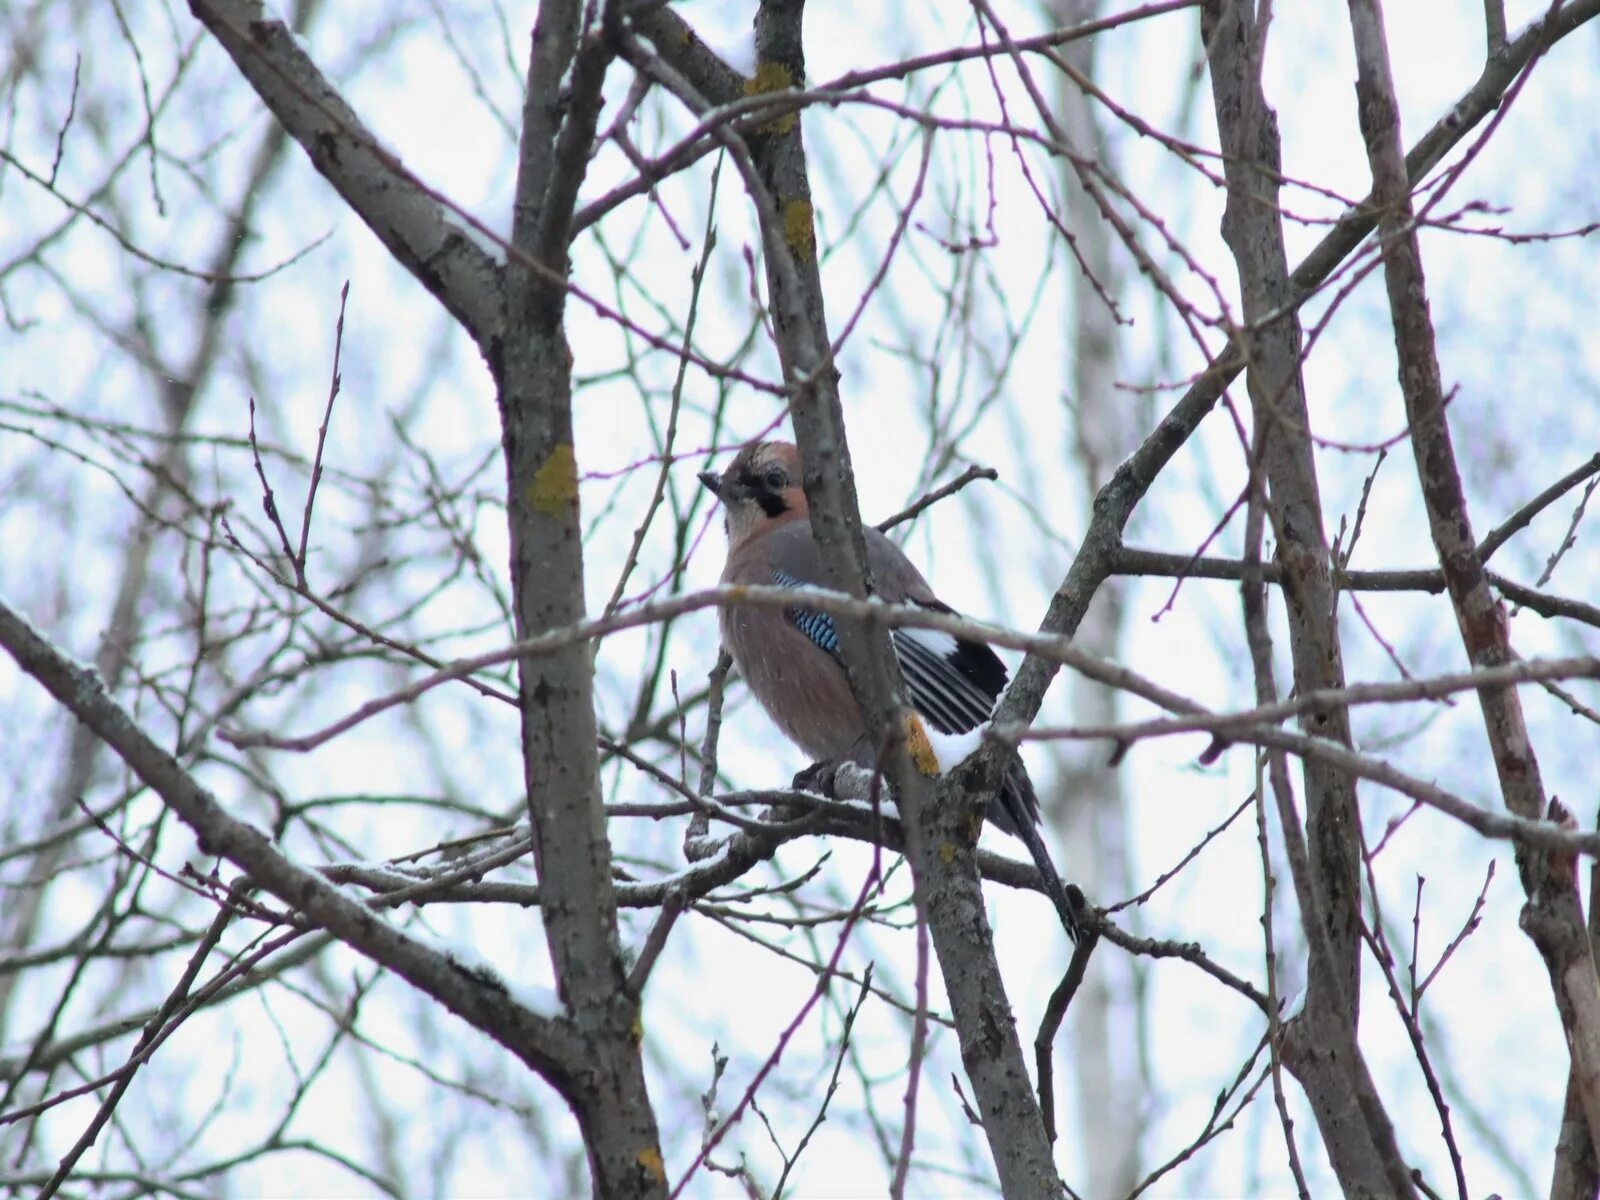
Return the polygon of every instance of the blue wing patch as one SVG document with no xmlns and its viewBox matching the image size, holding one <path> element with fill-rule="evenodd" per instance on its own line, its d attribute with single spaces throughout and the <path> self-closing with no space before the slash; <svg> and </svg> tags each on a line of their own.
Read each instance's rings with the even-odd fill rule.
<svg viewBox="0 0 1600 1200">
<path fill-rule="evenodd" d="M 837 655 L 838 651 L 837 631 L 830 615 L 815 611 L 794 607 L 785 609 L 785 616 L 818 647 L 830 654 Z M 773 570 L 773 580 L 779 586 L 797 588 L 806 586 L 802 581 L 780 570 Z"/>
</svg>

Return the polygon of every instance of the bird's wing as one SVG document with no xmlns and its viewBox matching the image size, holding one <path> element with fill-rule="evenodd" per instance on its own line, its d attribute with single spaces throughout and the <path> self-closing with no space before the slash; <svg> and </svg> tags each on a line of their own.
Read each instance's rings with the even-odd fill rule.
<svg viewBox="0 0 1600 1200">
<path fill-rule="evenodd" d="M 937 630 L 903 627 L 892 629 L 891 638 L 913 707 L 942 734 L 966 733 L 988 719 L 1008 677 L 1004 664 L 987 645 Z M 941 603 L 912 601 L 922 607 L 947 614 L 953 611 Z"/>
<path fill-rule="evenodd" d="M 966 733 L 988 719 L 1008 678 L 1007 669 L 992 649 L 983 643 L 928 629 L 896 628 L 891 635 L 913 705 L 942 734 Z M 876 529 L 865 530 L 868 558 L 880 597 L 892 603 L 909 603 L 944 614 L 954 612 L 935 597 L 928 583 L 897 545 Z"/>
<path fill-rule="evenodd" d="M 942 734 L 966 733 L 988 719 L 1009 676 L 1003 663 L 987 645 L 940 631 L 901 627 L 890 632 L 912 706 Z M 936 612 L 953 612 L 935 598 L 924 579 L 899 548 L 874 529 L 868 529 L 866 545 L 878 593 L 885 601 L 914 604 Z M 780 586 L 799 587 L 821 585 L 821 558 L 807 524 L 795 522 L 773 532 L 770 553 L 773 581 Z M 818 647 L 838 657 L 837 630 L 831 616 L 797 606 L 784 610 L 788 619 Z"/>
</svg>

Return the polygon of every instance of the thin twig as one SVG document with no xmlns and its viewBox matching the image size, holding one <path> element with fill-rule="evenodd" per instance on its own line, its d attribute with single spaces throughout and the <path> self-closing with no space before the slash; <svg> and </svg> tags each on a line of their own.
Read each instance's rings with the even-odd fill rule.
<svg viewBox="0 0 1600 1200">
<path fill-rule="evenodd" d="M 683 388 L 692 351 L 692 339 L 698 315 L 702 286 L 709 259 L 717 241 L 714 217 L 721 163 L 720 159 L 712 173 L 701 257 L 691 273 L 691 288 L 677 369 L 670 396 L 667 426 L 663 438 L 659 464 L 652 494 L 638 525 L 611 595 L 603 611 L 610 614 L 619 607 L 628 581 L 637 564 L 643 543 L 656 514 L 664 500 L 672 466 Z"/>
<path fill-rule="evenodd" d="M 642 997 L 644 987 L 674 925 L 686 906 L 686 897 L 681 888 L 670 888 L 663 899 L 660 912 L 651 928 L 627 979 L 626 987 L 636 997 Z"/>
<path fill-rule="evenodd" d="M 701 772 L 697 793 L 700 798 L 709 797 L 715 785 L 717 754 L 726 682 L 732 663 L 731 654 L 724 648 L 719 651 L 717 660 L 709 674 L 705 732 L 700 753 Z M 709 839 L 709 817 L 703 809 L 693 817 L 685 831 L 683 845 L 685 857 L 692 862 L 711 857 L 719 847 Z"/>
<path fill-rule="evenodd" d="M 319 428 L 317 444 L 305 504 L 298 553 L 292 560 L 300 588 L 306 588 L 306 568 L 309 533 L 315 497 L 323 472 L 323 455 L 333 407 L 340 390 L 342 381 L 340 366 L 346 306 L 350 285 L 348 279 L 341 289 L 339 314 L 336 324 L 336 335 L 329 392 L 323 420 Z"/>
<path fill-rule="evenodd" d="M 915 986 L 915 1000 L 906 1084 L 903 1104 L 905 1113 L 899 1150 L 896 1157 L 890 1185 L 890 1196 L 895 1200 L 903 1200 L 915 1144 L 917 1106 L 923 1062 L 926 1052 L 928 1029 L 930 945 L 926 920 L 919 910 L 915 924 L 916 973 Z"/>
<path fill-rule="evenodd" d="M 1418 1008 L 1424 993 L 1460 945 L 1479 927 L 1486 900 L 1486 895 L 1495 873 L 1495 862 L 1491 859 L 1488 865 L 1483 884 L 1463 925 L 1419 985 L 1413 986 L 1412 1009 Z M 1413 962 L 1413 974 L 1416 967 Z"/>
<path fill-rule="evenodd" d="M 853 1026 L 872 990 L 871 984 L 874 965 L 869 962 L 860 981 L 860 990 L 853 1005 L 846 1010 L 832 1072 L 817 1113 L 797 1144 L 792 1155 L 786 1156 L 784 1168 L 772 1192 L 772 1200 L 780 1200 L 789 1175 L 826 1117 L 828 1107 L 836 1092 L 841 1071 L 850 1046 Z"/>
<path fill-rule="evenodd" d="M 1576 544 L 1578 527 L 1584 515 L 1588 503 L 1600 479 L 1591 479 L 1585 488 L 1582 496 L 1572 515 L 1566 532 L 1558 548 L 1552 553 L 1534 585 L 1538 589 L 1548 583 L 1561 559 Z"/>
<path fill-rule="evenodd" d="M 1160 874 L 1148 888 L 1136 895 L 1105 908 L 1105 914 L 1109 916 L 1128 908 L 1145 904 L 1160 888 L 1183 871 L 1186 866 L 1197 858 L 1209 844 L 1229 828 L 1238 817 L 1256 800 L 1256 795 L 1248 796 L 1221 822 L 1205 834 L 1203 838 L 1186 852 L 1177 864 Z"/>
<path fill-rule="evenodd" d="M 138 1070 L 170 1029 L 168 1022 L 186 1001 L 204 963 L 219 942 L 234 914 L 231 908 L 223 905 L 190 958 L 180 978 L 157 1013 L 146 1025 L 139 1041 L 119 1075 L 78 1140 L 63 1157 L 55 1173 L 38 1192 L 40 1200 L 54 1196 L 84 1153 L 90 1148 L 124 1096 Z"/>
<path fill-rule="evenodd" d="M 897 525 L 911 520 L 936 503 L 958 492 L 976 480 L 996 481 L 999 477 L 998 472 L 993 468 L 971 465 L 957 478 L 927 493 L 905 509 L 878 523 L 878 531 L 886 533 Z"/>
<path fill-rule="evenodd" d="M 264 470 L 257 442 L 255 423 L 256 399 L 252 395 L 248 402 L 249 423 L 248 438 L 256 472 L 263 490 L 262 507 L 277 533 L 286 560 L 298 570 L 297 560 L 280 517 L 274 494 Z M 300 586 L 305 586 L 302 578 Z"/>
<path fill-rule="evenodd" d="M 868 870 L 849 918 L 841 931 L 832 955 L 800 1010 L 780 1035 L 777 1045 L 755 1074 L 739 1102 L 705 1139 L 701 1148 L 669 1195 L 669 1200 L 675 1200 L 722 1139 L 738 1120 L 767 1077 L 777 1066 L 788 1044 L 825 993 L 837 967 L 849 938 L 877 882 L 877 873 L 875 868 Z"/>
</svg>

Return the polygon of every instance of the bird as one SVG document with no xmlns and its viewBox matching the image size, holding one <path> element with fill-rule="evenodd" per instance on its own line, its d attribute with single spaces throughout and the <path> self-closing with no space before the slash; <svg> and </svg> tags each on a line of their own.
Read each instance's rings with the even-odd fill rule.
<svg viewBox="0 0 1600 1200">
<path fill-rule="evenodd" d="M 836 627 L 830 615 L 798 605 L 781 609 L 724 604 L 718 612 L 722 640 L 750 690 L 779 730 L 820 765 L 850 761 L 869 767 L 875 755 L 840 657 Z M 721 583 L 802 588 L 828 584 L 821 553 L 811 530 L 798 448 L 787 441 L 767 440 L 746 444 L 722 473 L 700 472 L 698 481 L 722 503 L 729 550 Z M 989 719 L 1009 677 L 1006 667 L 988 644 L 936 630 L 896 626 L 890 636 L 914 716 L 910 727 L 912 750 L 932 751 L 918 718 L 943 734 L 965 734 Z M 985 817 L 1026 844 L 1067 933 L 1076 942 L 1081 932 L 1082 892 L 1064 887 L 1040 835 L 1038 799 L 1019 757 L 1015 756 Z M 878 529 L 862 530 L 874 593 L 883 600 L 951 614 L 904 552 Z"/>
</svg>

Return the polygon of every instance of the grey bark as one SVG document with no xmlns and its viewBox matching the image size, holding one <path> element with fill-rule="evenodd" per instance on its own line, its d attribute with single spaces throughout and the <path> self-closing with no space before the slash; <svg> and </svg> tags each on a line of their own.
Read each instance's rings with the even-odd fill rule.
<svg viewBox="0 0 1600 1200">
<path fill-rule="evenodd" d="M 533 33 L 514 207 L 503 326 L 506 335 L 487 355 L 496 382 L 506 463 L 512 587 L 519 637 L 525 638 L 580 621 L 585 614 L 582 538 L 571 406 L 572 355 L 564 329 L 568 224 L 595 130 L 610 47 L 598 31 L 583 36 L 582 5 L 574 0 L 541 3 Z M 588 1065 L 579 1086 L 566 1093 L 581 1126 L 598 1197 L 665 1196 L 666 1175 L 640 1051 L 640 999 L 629 987 L 619 942 L 611 857 L 598 774 L 592 652 L 576 643 L 548 655 L 523 657 L 518 664 L 524 767 L 546 935 L 558 985 Z"/>
<path fill-rule="evenodd" d="M 1555 1150 L 1555 1159 L 1550 1190 L 1550 1200 L 1590 1200 L 1600 1193 L 1600 1159 L 1591 1136 L 1577 1072 L 1569 1069 L 1569 1078 Z M 1600 935 L 1600 906 L 1592 902 L 1600 885 L 1600 866 L 1592 865 L 1590 871 L 1588 930 L 1591 956 Z"/>
<path fill-rule="evenodd" d="M 1246 327 L 1240 331 L 1253 416 L 1253 488 L 1264 487 L 1281 579 L 1297 691 L 1345 685 L 1331 569 L 1301 373 L 1302 343 L 1277 202 L 1281 169 L 1276 121 L 1260 85 L 1262 41 L 1250 7 L 1221 0 L 1201 9 L 1228 189 L 1223 234 L 1236 261 Z M 1336 1175 L 1349 1195 L 1412 1195 L 1413 1188 L 1363 1060 L 1357 1040 L 1360 938 L 1360 834 L 1353 777 L 1325 763 L 1307 759 L 1302 774 L 1306 805 L 1304 862 L 1290 859 L 1312 959 L 1304 1008 L 1284 1029 L 1283 1060 L 1305 1090 Z M 1351 742 L 1347 709 L 1338 708 L 1301 716 L 1306 733 L 1346 745 Z M 1293 847 L 1299 836 L 1285 778 L 1276 780 L 1284 835 Z"/>
<path fill-rule="evenodd" d="M 191 0 L 190 9 L 225 49 L 252 88 L 306 152 L 314 166 L 400 262 L 458 320 L 486 353 L 500 320 L 500 269 L 491 257 L 469 239 L 451 213 L 450 206 L 406 170 L 397 157 L 381 146 L 283 22 L 268 17 L 260 0 Z"/>
<path fill-rule="evenodd" d="M 585 1066 L 560 1018 L 539 1017 L 513 1002 L 500 987 L 472 975 L 441 954 L 397 932 L 373 912 L 323 878 L 292 863 L 256 827 L 235 818 L 168 753 L 144 733 L 122 706 L 109 696 L 97 674 L 69 661 L 11 607 L 0 604 L 0 643 L 22 668 L 105 744 L 194 831 L 202 852 L 228 859 L 289 908 L 285 921 L 325 930 L 409 982 L 485 1032 L 551 1079 L 574 1079 Z"/>
<path fill-rule="evenodd" d="M 1235 342 L 1229 343 L 1096 495 L 1093 515 L 1079 552 L 1052 599 L 1039 629 L 1042 634 L 1074 634 L 1099 588 L 1116 569 L 1123 553 L 1122 530 L 1156 477 L 1199 426 L 1233 378 L 1245 367 L 1246 357 Z M 1420 180 L 1495 109 L 1509 87 L 1535 57 L 1600 13 L 1600 0 L 1585 0 L 1548 11 L 1486 63 L 1483 73 L 1448 112 L 1426 132 L 1404 159 L 1410 180 Z M 1389 1184 L 1388 1168 L 1371 1136 L 1361 1133 L 1362 1120 L 1350 1077 L 1340 1078 L 1340 1061 L 1313 1049 L 1306 1051 L 1305 1068 L 1321 1071 L 1328 1081 L 1329 1116 L 1359 1175 L 1376 1195 L 1386 1191 Z M 1348 211 L 1291 274 L 1284 316 L 1292 314 L 1377 225 L 1376 209 L 1370 198 Z M 1060 663 L 1030 652 L 997 710 L 996 724 L 1029 723 L 1034 718 Z M 1330 1104 L 1333 1097 L 1342 1098 L 1335 1112 Z M 1244 80 L 1253 86 L 1254 75 L 1246 71 Z"/>
<path fill-rule="evenodd" d="M 495 369 L 505 421 L 519 627 L 524 636 L 571 625 L 584 610 L 571 435 L 569 355 L 562 329 L 566 242 L 607 58 L 605 39 L 579 37 L 579 5 L 547 3 L 530 79 L 515 245 L 504 270 L 460 233 L 447 205 L 373 142 L 282 26 L 251 4 L 194 2 L 222 42 L 325 174 L 393 251 L 471 332 Z M 308 917 L 494 1035 L 572 1097 L 594 1157 L 596 1187 L 608 1194 L 658 1194 L 660 1159 L 637 1058 L 637 1001 L 619 981 L 615 905 L 595 774 L 592 685 L 580 651 L 524 662 L 522 695 L 529 798 L 540 849 L 541 899 L 552 907 L 552 952 L 573 1017 L 539 1021 L 396 934 L 364 907 L 277 857 L 258 832 L 228 817 L 83 674 L 7 611 L 0 610 L 0 641 L 201 834 L 202 838 Z M 993 1128 L 1027 1131 L 1031 1097 L 1018 1055 L 990 1027 L 1014 1033 L 997 984 L 970 858 L 970 794 L 992 787 L 993 774 L 952 778 L 944 805 L 917 804 L 915 781 L 897 754 L 891 767 L 914 817 L 912 861 L 960 1018 L 976 1020 L 981 1033 L 962 1049 Z M 1089 546 L 1053 605 L 1046 625 L 1072 627 L 1115 565 L 1122 525 L 1147 486 L 1204 415 L 1243 357 L 1223 355 L 1217 373 L 1202 383 L 1100 491 Z M 859 529 L 818 289 L 809 369 L 787 373 L 809 431 L 801 438 L 816 463 L 816 510 L 828 521 L 843 586 L 860 585 Z M 1587 1 L 1557 10 L 1498 55 L 1459 109 L 1406 165 L 1418 174 L 1486 112 L 1530 55 L 1595 13 Z M 881 629 L 863 625 L 850 655 L 863 696 L 875 695 L 885 742 L 893 743 L 896 683 Z M 766 183 L 765 230 L 787 247 L 793 230 L 810 230 L 808 196 L 787 190 L 776 159 L 756 175 Z M 1371 227 L 1375 210 L 1353 213 L 1324 243 L 1335 248 L 1289 277 L 1286 305 L 1293 307 Z M 786 30 L 792 26 L 794 78 L 799 81 L 798 4 L 774 5 L 770 63 L 784 62 Z M 1000 1167 L 1010 1194 L 1057 1188 L 1060 1182 L 1026 1174 L 1031 1143 Z M 1012 693 L 1015 711 L 1035 708 L 1052 668 L 1037 659 Z M 775 304 L 792 304 L 810 277 L 771 282 Z M 681 63 L 707 54 L 692 38 L 672 48 Z M 1558 908 L 1567 881 L 1545 863 Z M 791 249 L 769 257 L 769 269 L 793 268 Z M 1371 1088 L 1355 1097 L 1370 1127 Z M 755 160 L 780 139 L 755 138 Z M 791 162 L 804 185 L 803 147 Z M 929 850 L 955 848 L 950 864 Z M 671 19 L 666 9 L 640 20 Z"/>
<path fill-rule="evenodd" d="M 899 674 L 883 627 L 859 626 L 841 646 L 870 732 L 888 751 L 888 773 L 902 814 L 921 920 L 926 921 L 961 1037 L 961 1051 L 1005 1197 L 1063 1195 L 999 971 L 973 856 L 979 801 L 998 787 L 998 774 L 978 782 L 970 773 L 952 772 L 935 791 L 911 766 L 904 749 Z M 795 268 L 792 281 L 768 259 L 768 279 L 781 346 L 787 344 L 786 378 L 805 380 L 794 396 L 791 415 L 802 455 L 813 529 L 834 587 L 856 596 L 870 589 L 835 368 L 825 356 L 828 339 L 800 120 L 787 133 L 775 131 L 761 138 L 756 161 L 782 217 Z M 805 79 L 802 33 L 803 0 L 764 0 L 756 21 L 757 70 L 799 86 Z M 791 282 L 799 286 L 799 296 L 782 297 Z M 793 236 L 802 214 L 806 233 Z"/>
</svg>

